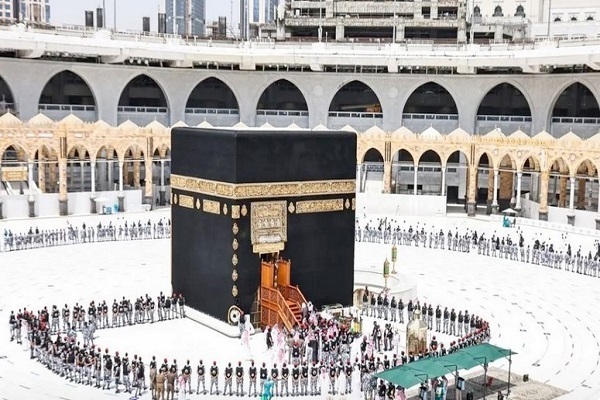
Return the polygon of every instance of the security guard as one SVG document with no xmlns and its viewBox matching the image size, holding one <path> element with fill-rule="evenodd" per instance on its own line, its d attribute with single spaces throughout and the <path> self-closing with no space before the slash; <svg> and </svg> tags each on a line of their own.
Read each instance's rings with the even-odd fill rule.
<svg viewBox="0 0 600 400">
<path fill-rule="evenodd" d="M 202 360 L 200 360 L 197 369 L 198 382 L 197 383 L 197 392 L 195 393 L 199 394 L 200 392 L 200 385 L 202 385 L 202 394 L 206 394 L 205 383 L 205 367 Z"/>
<path fill-rule="evenodd" d="M 275 396 L 278 397 L 279 395 L 279 373 L 277 368 L 277 364 L 274 364 L 273 368 L 271 370 L 271 378 L 273 381 L 273 391 Z"/>
<path fill-rule="evenodd" d="M 446 306 L 443 312 L 443 330 L 442 332 L 446 334 L 449 333 L 449 312 L 447 307 Z"/>
<path fill-rule="evenodd" d="M 298 396 L 299 394 L 299 389 L 300 373 L 300 369 L 298 365 L 299 364 L 294 363 L 294 365 L 292 369 L 292 396 Z"/>
<path fill-rule="evenodd" d="M 319 368 L 317 364 L 313 361 L 312 368 L 311 366 L 310 373 L 310 395 L 315 397 L 318 393 L 318 387 L 317 383 L 318 383 Z"/>
<path fill-rule="evenodd" d="M 248 395 L 251 396 L 256 396 L 257 394 L 257 387 L 256 383 L 257 379 L 257 369 L 254 363 L 254 361 L 251 361 L 251 365 L 249 369 L 249 382 Z"/>
<path fill-rule="evenodd" d="M 192 369 L 191 368 L 190 362 L 188 359 L 186 364 L 182 369 L 182 374 L 184 378 L 184 393 L 185 391 L 186 386 L 187 387 L 188 393 L 192 394 L 191 385 L 191 373 Z"/>
<path fill-rule="evenodd" d="M 351 394 L 352 392 L 352 380 L 353 368 L 349 360 L 347 363 L 345 367 L 346 383 L 346 394 Z"/>
<path fill-rule="evenodd" d="M 243 385 L 244 370 L 241 364 L 241 361 L 238 361 L 238 365 L 235 372 L 236 374 L 236 396 L 244 396 Z"/>
<path fill-rule="evenodd" d="M 436 332 L 440 332 L 441 328 L 441 322 L 442 312 L 439 305 L 438 305 L 435 311 L 436 323 Z"/>
<path fill-rule="evenodd" d="M 232 386 L 233 368 L 231 367 L 231 363 L 228 363 L 227 367 L 225 369 L 225 381 L 223 394 L 225 395 L 227 391 L 227 388 L 229 388 L 229 394 L 231 397 L 232 393 Z"/>
<path fill-rule="evenodd" d="M 390 302 L 390 308 L 391 320 L 392 322 L 396 322 L 397 320 L 397 303 L 395 297 L 396 296 L 393 296 Z"/>
<path fill-rule="evenodd" d="M 268 377 L 268 372 L 265 363 L 263 362 L 259 372 L 260 382 L 260 388 L 261 386 L 260 392 L 261 394 L 264 393 L 264 384 Z"/>
<path fill-rule="evenodd" d="M 402 299 L 400 299 L 398 303 L 398 309 L 399 323 L 404 323 L 404 304 Z"/>
<path fill-rule="evenodd" d="M 210 369 L 211 380 L 210 391 L 210 395 L 214 394 L 213 393 L 213 387 L 216 389 L 215 394 L 219 395 L 218 382 L 218 374 L 219 372 L 217 364 L 216 366 L 216 361 L 214 361 L 213 364 Z"/>
<path fill-rule="evenodd" d="M 289 396 L 288 380 L 289 378 L 289 369 L 286 364 L 287 363 L 284 363 L 281 370 L 281 382 L 280 387 L 281 393 L 283 396 L 283 391 L 285 387 L 285 396 Z"/>
<path fill-rule="evenodd" d="M 305 360 L 302 365 L 301 371 L 300 384 L 300 395 L 303 396 L 307 396 L 308 394 L 308 383 L 309 369 L 307 364 Z"/>
</svg>

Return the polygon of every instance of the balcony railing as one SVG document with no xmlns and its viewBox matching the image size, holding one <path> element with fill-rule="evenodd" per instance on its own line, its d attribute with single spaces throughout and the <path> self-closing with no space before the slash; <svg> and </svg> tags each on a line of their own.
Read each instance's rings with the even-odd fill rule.
<svg viewBox="0 0 600 400">
<path fill-rule="evenodd" d="M 356 112 L 336 111 L 329 111 L 329 117 L 350 118 L 371 118 L 369 119 L 378 118 L 383 118 L 383 113 L 375 112 Z"/>
<path fill-rule="evenodd" d="M 68 111 L 70 112 L 81 111 L 96 112 L 96 105 L 81 105 L 59 104 L 38 104 L 38 111 Z"/>
<path fill-rule="evenodd" d="M 458 120 L 460 115 L 456 114 L 434 114 L 414 113 L 410 113 L 408 114 L 403 114 L 403 119 L 420 120 Z"/>
<path fill-rule="evenodd" d="M 239 109 L 216 108 L 186 108 L 185 111 L 186 114 L 201 114 L 222 115 L 239 115 Z"/>
<path fill-rule="evenodd" d="M 591 124 L 600 125 L 600 118 L 596 118 L 576 117 L 552 117 L 552 123 L 557 123 L 580 124 Z"/>
<path fill-rule="evenodd" d="M 281 110 L 261 109 L 256 110 L 257 115 L 270 116 L 280 116 L 303 117 L 308 117 L 309 115 L 308 111 L 302 110 Z"/>
<path fill-rule="evenodd" d="M 167 113 L 169 108 L 165 107 L 143 107 L 123 106 L 119 106 L 118 108 L 118 112 L 135 113 Z"/>
<path fill-rule="evenodd" d="M 477 115 L 477 121 L 498 122 L 532 122 L 532 116 L 516 116 L 502 115 L 504 116 L 498 115 Z"/>
</svg>

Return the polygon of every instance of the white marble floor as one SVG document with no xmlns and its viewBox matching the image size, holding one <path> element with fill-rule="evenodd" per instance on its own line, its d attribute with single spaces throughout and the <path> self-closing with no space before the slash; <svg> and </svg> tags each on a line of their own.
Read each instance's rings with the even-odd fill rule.
<svg viewBox="0 0 600 400">
<path fill-rule="evenodd" d="M 414 277 L 418 283 L 418 293 L 421 300 L 469 311 L 482 316 L 492 323 L 492 343 L 512 349 L 520 354 L 513 356 L 513 372 L 529 374 L 531 378 L 570 391 L 564 398 L 600 399 L 600 317 L 596 305 L 600 300 L 599 279 L 533 265 L 464 253 L 400 246 L 398 268 Z M 108 300 L 125 295 L 130 297 L 170 290 L 170 245 L 168 240 L 84 244 L 0 254 L 0 321 L 8 322 L 9 311 L 24 307 L 35 309 L 56 304 Z M 228 361 L 248 360 L 249 356 L 235 339 L 228 339 L 187 319 L 97 332 L 97 346 L 142 356 L 146 364 L 154 354 L 159 360 L 176 357 L 180 366 L 189 358 L 194 367 L 200 357 L 207 363 L 217 360 L 222 369 Z M 28 358 L 27 349 L 10 342 L 7 323 L 0 331 L 0 399 L 62 399 L 130 398 L 125 394 L 118 395 L 68 383 Z M 451 218 L 397 219 L 408 223 L 434 225 L 438 228 L 475 229 L 479 232 L 512 233 L 515 240 L 515 230 L 506 230 L 484 219 Z M 565 239 L 560 231 L 524 229 L 525 238 L 538 236 L 556 243 L 572 242 L 575 251 L 580 244 L 586 253 L 598 238 L 570 235 Z M 358 243 L 356 250 L 356 263 L 363 266 L 381 265 L 391 249 L 388 245 Z M 253 338 L 252 357 L 259 362 L 272 360 L 260 335 Z M 7 226 L 16 231 L 29 229 L 31 221 L 0 222 L 0 232 Z M 506 370 L 509 364 L 501 359 L 493 365 Z M 64 220 L 42 220 L 50 225 L 64 223 Z M 68 219 L 74 224 L 91 218 Z M 152 212 L 154 219 L 169 214 Z M 147 213 L 140 216 L 144 222 Z"/>
</svg>

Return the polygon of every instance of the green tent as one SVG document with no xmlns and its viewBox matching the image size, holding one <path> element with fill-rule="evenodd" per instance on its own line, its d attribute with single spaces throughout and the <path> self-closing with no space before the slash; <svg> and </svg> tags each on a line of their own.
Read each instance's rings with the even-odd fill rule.
<svg viewBox="0 0 600 400">
<path fill-rule="evenodd" d="M 446 356 L 426 358 L 402 365 L 398 367 L 377 373 L 375 376 L 388 382 L 407 388 L 417 385 L 429 379 L 444 376 L 457 370 L 470 369 L 477 366 L 492 362 L 504 357 L 508 357 L 518 353 L 489 344 L 481 344 L 475 346 L 464 348 Z"/>
</svg>

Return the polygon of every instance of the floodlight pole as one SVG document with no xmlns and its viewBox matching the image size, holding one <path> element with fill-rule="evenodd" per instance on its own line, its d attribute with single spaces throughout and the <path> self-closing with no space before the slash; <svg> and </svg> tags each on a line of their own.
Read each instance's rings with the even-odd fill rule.
<svg viewBox="0 0 600 400">
<path fill-rule="evenodd" d="M 507 399 L 510 395 L 510 388 L 511 374 L 512 356 L 512 349 L 509 349 L 509 359 L 508 357 L 509 363 L 508 375 L 507 394 Z"/>
<path fill-rule="evenodd" d="M 487 391 L 487 357 L 472 357 L 475 359 L 483 359 L 484 361 L 484 380 L 483 384 L 484 388 L 483 393 L 483 398 L 484 400 L 486 399 Z"/>
<path fill-rule="evenodd" d="M 447 364 L 449 365 L 444 365 L 445 368 L 452 367 L 454 367 L 455 371 L 455 399 L 458 399 L 458 378 L 459 380 L 458 371 L 458 365 L 454 364 Z"/>
</svg>

